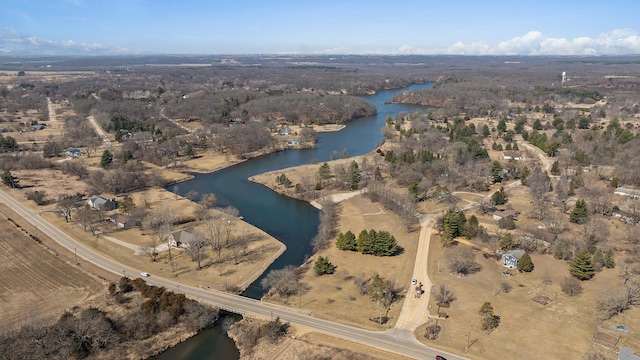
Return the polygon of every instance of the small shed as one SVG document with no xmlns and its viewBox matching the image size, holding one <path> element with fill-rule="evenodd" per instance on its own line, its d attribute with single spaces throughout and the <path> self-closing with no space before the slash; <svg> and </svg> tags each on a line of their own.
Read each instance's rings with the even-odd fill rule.
<svg viewBox="0 0 640 360">
<path fill-rule="evenodd" d="M 503 159 L 508 160 L 523 160 L 522 154 L 520 152 L 516 151 L 504 151 L 503 154 Z"/>
<path fill-rule="evenodd" d="M 116 214 L 110 217 L 110 221 L 115 224 L 118 229 L 126 229 L 135 226 L 135 221 L 130 218 L 130 217 L 120 214 Z"/>
<path fill-rule="evenodd" d="M 501 255 L 502 260 L 503 258 L 503 263 L 505 267 L 513 268 L 517 267 L 519 259 L 525 254 L 525 250 L 515 250 L 508 252 Z"/>
</svg>

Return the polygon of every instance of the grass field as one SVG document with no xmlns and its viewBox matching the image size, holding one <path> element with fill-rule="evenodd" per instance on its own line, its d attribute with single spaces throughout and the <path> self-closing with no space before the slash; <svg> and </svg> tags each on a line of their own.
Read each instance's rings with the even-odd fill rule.
<svg viewBox="0 0 640 360">
<path fill-rule="evenodd" d="M 106 285 L 94 276 L 89 275 L 82 269 L 72 264 L 67 257 L 58 255 L 54 250 L 49 250 L 31 237 L 14 222 L 16 218 L 9 209 L 1 204 L 0 209 L 0 226 L 3 230 L 0 236 L 0 269 L 2 273 L 0 280 L 0 323 L 6 329 L 57 316 L 70 307 L 83 304 L 95 297 L 102 292 L 106 291 Z"/>
</svg>

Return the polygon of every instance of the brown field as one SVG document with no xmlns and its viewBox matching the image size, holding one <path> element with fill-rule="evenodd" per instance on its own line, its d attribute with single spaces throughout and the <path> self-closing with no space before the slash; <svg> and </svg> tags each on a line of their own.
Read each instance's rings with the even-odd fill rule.
<svg viewBox="0 0 640 360">
<path fill-rule="evenodd" d="M 16 219 L 15 215 L 6 206 L 0 205 L 0 226 L 3 230 L 1 237 L 3 245 L 0 249 L 0 266 L 3 275 L 0 279 L 0 323 L 3 328 L 7 329 L 37 321 L 59 316 L 62 311 L 72 306 L 80 305 L 90 301 L 107 289 L 104 283 L 80 268 L 73 265 L 68 257 L 60 256 L 53 250 L 49 250 L 30 237 L 27 233 L 16 226 L 9 218 Z"/>
</svg>

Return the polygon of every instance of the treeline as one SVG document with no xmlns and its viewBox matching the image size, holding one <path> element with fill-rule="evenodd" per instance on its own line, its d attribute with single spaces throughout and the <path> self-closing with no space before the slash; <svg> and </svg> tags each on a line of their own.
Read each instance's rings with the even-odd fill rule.
<svg viewBox="0 0 640 360">
<path fill-rule="evenodd" d="M 389 256 L 396 255 L 401 249 L 398 245 L 394 236 L 387 231 L 377 231 L 372 229 L 368 231 L 362 230 L 356 239 L 355 235 L 350 231 L 339 234 L 336 239 L 336 247 L 341 250 L 353 251 L 357 251 L 363 254 L 371 254 L 377 256 Z"/>
<path fill-rule="evenodd" d="M 73 313 L 66 311 L 57 320 L 50 323 L 25 325 L 18 330 L 0 335 L 0 354 L 9 359 L 34 359 L 38 358 L 59 359 L 80 359 L 106 355 L 112 358 L 130 358 L 127 348 L 131 348 L 138 357 L 147 357 L 153 355 L 151 348 L 138 348 L 135 343 L 149 338 L 175 326 L 183 326 L 187 332 L 197 331 L 213 324 L 219 314 L 217 310 L 188 299 L 182 294 L 177 294 L 165 289 L 147 285 L 142 279 L 131 280 L 123 276 L 117 285 L 113 283 L 108 287 L 110 295 L 120 307 L 118 311 L 112 312 L 92 307 Z M 137 309 L 130 304 L 135 302 L 135 297 L 140 295 L 146 299 Z"/>
</svg>

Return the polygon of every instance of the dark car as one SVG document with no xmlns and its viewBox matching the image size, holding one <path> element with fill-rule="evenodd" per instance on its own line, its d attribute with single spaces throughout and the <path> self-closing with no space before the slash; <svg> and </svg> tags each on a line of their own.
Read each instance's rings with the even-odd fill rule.
<svg viewBox="0 0 640 360">
<path fill-rule="evenodd" d="M 447 359 L 439 355 L 437 355 L 436 358 L 436 360 L 445 360 Z"/>
</svg>

